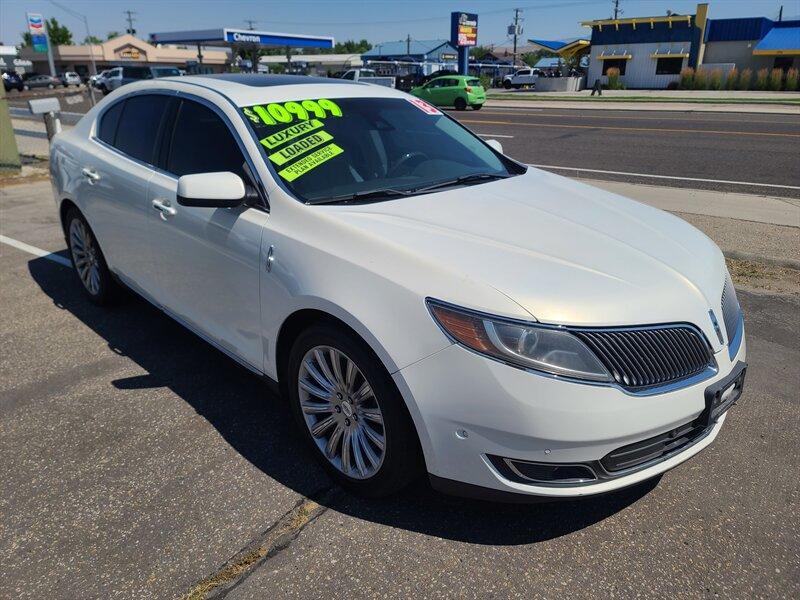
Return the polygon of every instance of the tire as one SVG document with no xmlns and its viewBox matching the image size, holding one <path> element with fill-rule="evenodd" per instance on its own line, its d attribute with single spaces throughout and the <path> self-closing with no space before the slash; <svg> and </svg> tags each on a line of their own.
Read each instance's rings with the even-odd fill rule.
<svg viewBox="0 0 800 600">
<path fill-rule="evenodd" d="M 523 86 L 520 84 L 516 84 L 511 86 L 515 89 L 519 89 Z"/>
<path fill-rule="evenodd" d="M 73 207 L 67 211 L 64 223 L 64 227 L 70 258 L 74 271 L 83 291 L 90 301 L 98 305 L 106 305 L 111 304 L 118 299 L 120 290 L 119 286 L 110 271 L 94 234 L 83 216 L 78 209 Z"/>
<path fill-rule="evenodd" d="M 467 107 L 467 103 L 465 99 L 460 97 L 455 99 L 454 104 L 455 109 L 459 111 L 464 111 Z"/>
<path fill-rule="evenodd" d="M 477 110 L 476 111 L 481 109 L 483 105 L 481 104 L 473 104 L 472 107 L 473 110 Z"/>
<path fill-rule="evenodd" d="M 344 488 L 357 495 L 367 497 L 383 497 L 397 492 L 421 474 L 423 463 L 417 435 L 402 398 L 387 371 L 365 343 L 346 329 L 326 324 L 312 326 L 299 335 L 290 352 L 286 377 L 291 409 L 303 436 L 330 476 Z M 361 400 L 356 399 L 357 392 L 363 392 L 366 384 L 368 391 Z M 348 372 L 352 375 L 350 386 L 346 384 Z M 334 359 L 339 362 L 338 372 L 334 366 Z M 311 431 L 316 427 L 318 431 L 316 437 Z"/>
<path fill-rule="evenodd" d="M 512 88 L 512 83 L 508 80 L 504 80 L 503 85 L 504 89 L 508 89 L 507 90 Z"/>
</svg>

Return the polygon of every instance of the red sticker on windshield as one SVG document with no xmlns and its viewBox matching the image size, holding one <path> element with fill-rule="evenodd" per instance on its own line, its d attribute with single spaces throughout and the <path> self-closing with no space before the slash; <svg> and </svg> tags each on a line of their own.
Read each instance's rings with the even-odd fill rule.
<svg viewBox="0 0 800 600">
<path fill-rule="evenodd" d="M 442 113 L 437 108 L 423 100 L 418 98 L 407 98 L 408 101 L 427 114 L 432 115 L 441 115 Z"/>
</svg>

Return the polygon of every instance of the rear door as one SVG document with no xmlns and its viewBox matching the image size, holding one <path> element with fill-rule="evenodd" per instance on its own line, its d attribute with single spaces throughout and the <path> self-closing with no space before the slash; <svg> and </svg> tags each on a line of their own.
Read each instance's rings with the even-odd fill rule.
<svg viewBox="0 0 800 600">
<path fill-rule="evenodd" d="M 81 207 L 97 237 L 110 266 L 128 285 L 148 295 L 152 295 L 156 282 L 150 238 L 150 229 L 153 223 L 153 211 L 147 205 L 147 186 L 154 172 L 155 148 L 159 138 L 169 97 L 161 94 L 137 94 L 114 103 L 100 116 L 87 151 L 83 153 L 80 192 Z"/>
<path fill-rule="evenodd" d="M 228 352 L 260 372 L 263 366 L 259 280 L 261 260 L 261 235 L 268 216 L 265 206 L 228 208 L 203 208 L 179 206 L 176 197 L 178 177 L 191 174 L 230 171 L 242 177 L 246 184 L 252 183 L 246 171 L 244 153 L 226 116 L 213 105 L 185 98 L 178 107 L 169 141 L 162 150 L 160 167 L 151 180 L 148 193 L 149 210 L 156 216 L 152 231 L 162 304 L 178 319 Z M 167 207 L 166 211 L 154 209 L 153 203 Z"/>
</svg>

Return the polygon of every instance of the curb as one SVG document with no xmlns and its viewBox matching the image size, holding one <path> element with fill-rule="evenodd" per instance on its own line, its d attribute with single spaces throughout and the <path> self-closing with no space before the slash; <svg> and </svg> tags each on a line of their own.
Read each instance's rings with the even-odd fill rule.
<svg viewBox="0 0 800 600">
<path fill-rule="evenodd" d="M 800 271 L 800 261 L 792 259 L 784 259 L 762 256 L 750 253 L 733 250 L 723 250 L 723 254 L 726 258 L 764 264 L 772 266 L 795 269 Z"/>
</svg>

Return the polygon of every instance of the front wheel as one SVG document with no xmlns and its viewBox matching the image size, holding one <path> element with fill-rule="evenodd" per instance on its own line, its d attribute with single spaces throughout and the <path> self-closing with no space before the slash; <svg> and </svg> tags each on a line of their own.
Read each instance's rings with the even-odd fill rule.
<svg viewBox="0 0 800 600">
<path fill-rule="evenodd" d="M 454 105 L 455 109 L 459 111 L 464 111 L 467 107 L 467 103 L 465 99 L 460 97 L 455 99 Z"/>
<path fill-rule="evenodd" d="M 69 252 L 75 272 L 85 293 L 92 302 L 99 305 L 111 304 L 117 297 L 119 288 L 110 271 L 94 234 L 82 214 L 75 207 L 68 211 L 65 221 L 65 229 Z"/>
<path fill-rule="evenodd" d="M 404 487 L 420 473 L 421 461 L 416 433 L 404 403 L 388 372 L 364 343 L 346 329 L 328 325 L 315 325 L 303 332 L 292 346 L 287 376 L 292 411 L 305 437 L 329 474 L 344 487 L 357 494 L 370 497 L 386 496 Z"/>
<path fill-rule="evenodd" d="M 503 85 L 504 88 L 507 89 L 507 90 L 512 88 L 512 83 L 508 80 L 504 80 Z"/>
<path fill-rule="evenodd" d="M 481 109 L 483 105 L 481 104 L 473 104 L 472 106 L 473 110 L 479 110 Z"/>
</svg>

